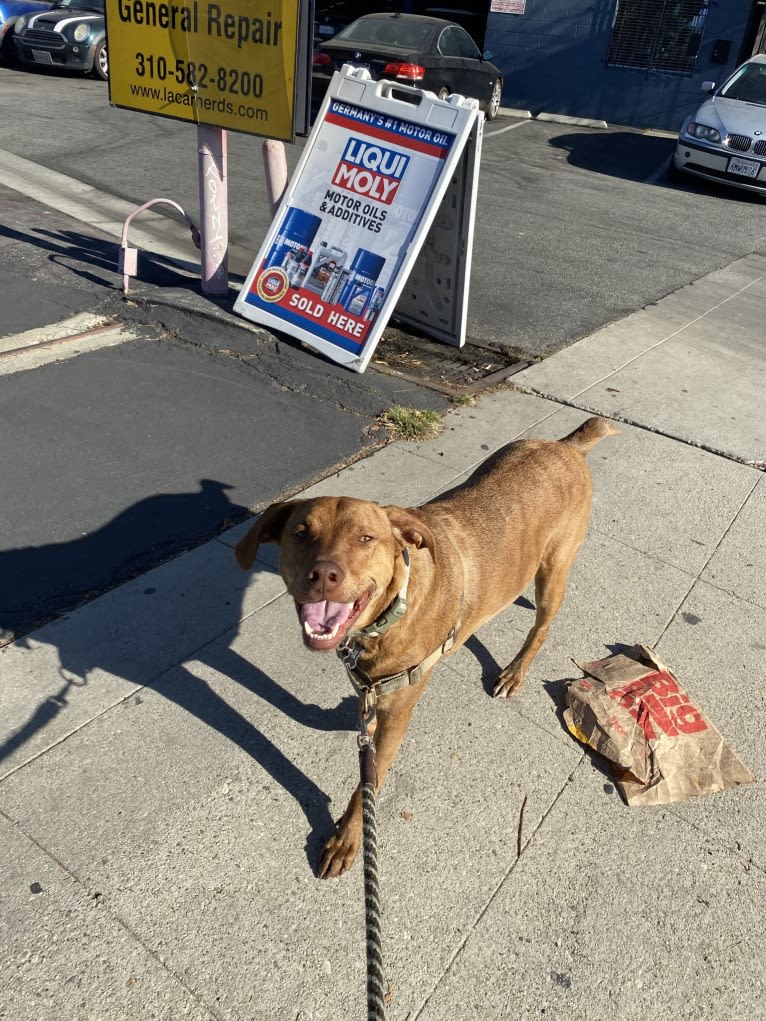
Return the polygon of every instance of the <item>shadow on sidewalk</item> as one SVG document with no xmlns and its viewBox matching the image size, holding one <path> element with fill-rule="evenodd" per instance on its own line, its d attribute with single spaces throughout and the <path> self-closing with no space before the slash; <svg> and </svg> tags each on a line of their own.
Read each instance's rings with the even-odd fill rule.
<svg viewBox="0 0 766 1021">
<path fill-rule="evenodd" d="M 31 231 L 20 231 L 0 223 L 0 238 L 33 246 L 49 254 L 49 262 L 68 271 L 86 281 L 122 293 L 122 275 L 119 271 L 119 256 L 120 246 L 117 241 L 94 237 L 75 230 L 50 230 L 36 227 Z M 189 245 L 189 271 L 185 271 L 156 253 L 149 253 L 139 249 L 139 267 L 138 278 L 142 283 L 160 287 L 176 287 L 185 286 L 199 289 L 199 271 L 194 264 L 197 257 L 191 239 Z M 97 274 L 100 269 L 105 275 Z"/>
<path fill-rule="evenodd" d="M 465 641 L 465 648 L 474 656 L 482 671 L 481 680 L 482 687 L 487 695 L 492 697 L 499 675 L 505 664 L 501 665 L 475 632 Z M 522 594 L 511 605 L 522 609 L 535 611 L 534 604 Z M 510 608 L 507 608 L 504 613 L 508 612 Z"/>
<path fill-rule="evenodd" d="M 201 479 L 199 492 L 155 495 L 139 501 L 119 514 L 101 528 L 74 540 L 0 551 L 0 644 L 18 637 L 160 563 L 196 545 L 225 528 L 243 520 L 249 513 L 246 507 L 232 503 L 226 494 L 230 486 L 215 480 Z"/>
<path fill-rule="evenodd" d="M 74 541 L 0 552 L 0 627 L 18 632 L 21 621 L 28 632 L 45 605 L 44 617 L 54 616 L 53 607 L 71 609 L 144 569 L 147 556 L 153 565 L 246 516 L 247 509 L 231 502 L 226 494 L 227 485 L 211 480 L 202 480 L 199 492 L 154 496 L 135 504 L 97 531 Z M 334 829 L 329 797 L 243 714 L 231 706 L 206 682 L 181 663 L 148 686 L 207 725 L 248 754 L 299 803 L 311 828 L 305 849 L 311 866 L 315 867 L 322 847 Z M 34 710 L 26 721 L 0 744 L 0 764 L 65 711 L 77 688 L 87 686 L 89 672 L 98 669 L 138 685 L 146 684 L 139 650 L 124 641 L 125 622 L 113 620 L 114 641 L 102 632 L 97 643 L 80 629 L 52 628 L 38 640 L 55 644 L 59 658 L 60 687 Z M 240 684 L 243 688 L 305 727 L 321 731 L 352 730 L 355 722 L 355 700 L 349 697 L 329 710 L 301 702 L 272 678 L 220 642 L 211 641 L 194 655 L 195 660 Z M 243 572 L 242 581 L 225 605 L 225 616 L 217 606 L 221 632 L 234 637 L 242 616 L 242 601 L 249 579 Z M 136 536 L 145 540 L 140 552 L 131 547 Z M 258 701 L 253 702 L 253 715 L 257 715 Z M 150 597 L 155 591 L 148 587 L 144 593 Z"/>
</svg>

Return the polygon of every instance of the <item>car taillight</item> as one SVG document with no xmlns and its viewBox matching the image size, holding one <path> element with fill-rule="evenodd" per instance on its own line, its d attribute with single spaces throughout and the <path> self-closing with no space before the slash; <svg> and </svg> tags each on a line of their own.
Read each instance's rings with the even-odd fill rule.
<svg viewBox="0 0 766 1021">
<path fill-rule="evenodd" d="M 333 61 L 329 54 L 321 52 L 315 52 L 313 55 L 313 68 L 333 68 Z"/>
<path fill-rule="evenodd" d="M 384 77 L 393 77 L 400 80 L 415 81 L 421 80 L 425 75 L 425 68 L 415 63 L 401 62 L 392 61 L 388 63 L 384 70 Z"/>
</svg>

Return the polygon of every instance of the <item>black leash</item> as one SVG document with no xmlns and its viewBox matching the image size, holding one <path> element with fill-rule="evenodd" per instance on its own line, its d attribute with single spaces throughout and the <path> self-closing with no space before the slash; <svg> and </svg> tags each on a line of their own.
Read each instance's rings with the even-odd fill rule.
<svg viewBox="0 0 766 1021">
<path fill-rule="evenodd" d="M 367 693 L 360 701 L 358 746 L 360 750 L 360 784 L 362 804 L 364 889 L 366 933 L 367 989 L 368 1021 L 385 1021 L 385 984 L 383 970 L 380 897 L 377 854 L 376 793 L 377 779 L 375 742 L 370 730 L 375 720 L 374 694 Z"/>
<path fill-rule="evenodd" d="M 407 595 L 410 567 L 409 551 L 404 547 L 401 551 L 405 567 L 405 575 L 400 591 L 381 616 L 371 624 L 346 636 L 336 651 L 346 669 L 352 684 L 359 698 L 359 714 L 360 790 L 362 805 L 362 828 L 366 939 L 368 1021 L 385 1021 L 385 985 L 381 944 L 381 917 L 377 849 L 376 805 L 377 774 L 374 737 L 377 698 L 410 685 L 417 685 L 438 660 L 450 650 L 456 639 L 459 621 L 451 630 L 442 644 L 420 663 L 396 674 L 376 679 L 371 678 L 358 662 L 365 650 L 359 639 L 379 637 L 401 620 L 407 609 Z"/>
</svg>

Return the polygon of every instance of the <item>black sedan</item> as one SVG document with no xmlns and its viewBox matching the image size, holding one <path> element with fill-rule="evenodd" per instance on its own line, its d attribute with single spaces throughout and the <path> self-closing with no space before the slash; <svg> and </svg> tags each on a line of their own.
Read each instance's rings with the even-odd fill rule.
<svg viewBox="0 0 766 1021">
<path fill-rule="evenodd" d="M 453 92 L 478 99 L 487 119 L 495 119 L 500 106 L 503 80 L 500 70 L 490 62 L 490 54 L 481 54 L 473 40 L 461 26 L 438 18 L 403 14 L 375 14 L 362 17 L 343 29 L 332 39 L 322 43 L 314 53 L 313 82 L 319 88 L 326 88 L 333 73 L 345 63 L 368 69 L 374 80 L 383 79 L 393 80 L 434 92 L 443 99 Z"/>
<path fill-rule="evenodd" d="M 23 64 L 91 73 L 104 80 L 108 79 L 108 63 L 104 8 L 104 0 L 58 0 L 51 9 L 41 14 L 33 14 L 20 17 L 15 24 L 14 41 L 17 57 Z"/>
</svg>

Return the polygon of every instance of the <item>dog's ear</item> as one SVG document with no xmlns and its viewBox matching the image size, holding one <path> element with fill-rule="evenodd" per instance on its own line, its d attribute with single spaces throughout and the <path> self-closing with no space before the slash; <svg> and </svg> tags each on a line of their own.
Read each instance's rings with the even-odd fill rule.
<svg viewBox="0 0 766 1021">
<path fill-rule="evenodd" d="M 416 549 L 427 548 L 434 562 L 436 561 L 436 544 L 432 533 L 429 528 L 417 515 L 414 511 L 396 506 L 388 506 L 383 508 L 389 518 L 395 538 L 404 546 Z"/>
<path fill-rule="evenodd" d="M 266 543 L 280 543 L 283 529 L 289 516 L 295 508 L 307 501 L 295 501 L 279 502 L 271 505 L 262 513 L 254 525 L 236 545 L 234 551 L 237 562 L 243 570 L 249 570 L 255 562 L 259 545 Z"/>
</svg>

